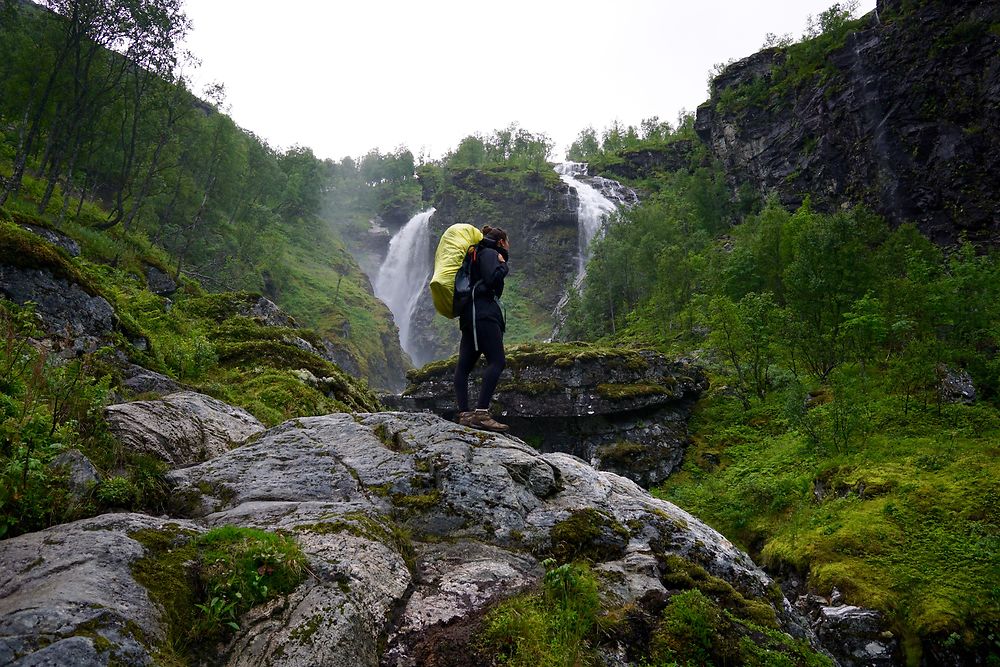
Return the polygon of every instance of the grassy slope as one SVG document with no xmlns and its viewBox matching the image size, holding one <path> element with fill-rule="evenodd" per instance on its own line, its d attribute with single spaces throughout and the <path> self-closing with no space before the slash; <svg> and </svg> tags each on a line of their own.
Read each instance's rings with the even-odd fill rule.
<svg viewBox="0 0 1000 667">
<path fill-rule="evenodd" d="M 999 517 L 994 509 L 1000 500 L 1000 413 L 990 406 L 945 406 L 939 416 L 933 407 L 904 416 L 899 398 L 883 395 L 871 404 L 869 436 L 841 452 L 817 445 L 787 420 L 780 395 L 745 413 L 736 399 L 718 390 L 701 402 L 692 425 L 695 444 L 688 452 L 683 469 L 655 492 L 686 508 L 774 567 L 808 571 L 810 583 L 825 594 L 837 586 L 851 602 L 886 610 L 907 644 L 912 661 L 917 636 L 957 634 L 959 640 L 983 639 L 1000 622 L 997 543 Z"/>
<path fill-rule="evenodd" d="M 374 296 L 369 281 L 334 230 L 326 228 L 314 239 L 295 239 L 281 260 L 278 301 L 281 306 L 303 324 L 316 330 L 322 337 L 330 339 L 338 348 L 344 349 L 357 364 L 359 374 L 377 386 L 389 388 L 401 379 L 406 366 L 398 340 L 398 333 L 388 308 Z M 399 369 L 395 375 L 389 369 Z"/>
<path fill-rule="evenodd" d="M 119 231 L 99 232 L 88 227 L 88 223 L 104 217 L 103 211 L 87 203 L 78 219 L 71 220 L 58 229 L 80 243 L 82 255 L 72 259 L 37 237 L 22 230 L 12 220 L 52 227 L 50 220 L 62 207 L 58 192 L 45 216 L 36 216 L 32 199 L 39 184 L 29 177 L 23 197 L 0 212 L 0 257 L 22 255 L 20 263 L 27 261 L 79 279 L 110 302 L 121 319 L 122 335 L 118 345 L 127 351 L 133 360 L 228 402 L 245 408 L 270 425 L 295 416 L 353 409 L 373 409 L 378 403 L 365 385 L 328 362 L 303 354 L 281 339 L 292 332 L 258 325 L 237 315 L 237 304 L 252 297 L 243 293 L 205 294 L 195 282 L 184 280 L 169 309 L 165 300 L 146 290 L 144 266 L 168 266 L 170 257 L 139 235 L 124 235 Z M 338 387 L 330 397 L 306 385 L 291 373 L 304 366 L 316 375 L 338 378 Z M 132 348 L 127 339 L 140 334 L 150 345 L 146 352 Z M 247 345 L 257 346 L 259 354 L 254 363 L 243 353 Z M 318 335 L 308 330 L 295 330 L 295 335 L 318 342 Z"/>
</svg>

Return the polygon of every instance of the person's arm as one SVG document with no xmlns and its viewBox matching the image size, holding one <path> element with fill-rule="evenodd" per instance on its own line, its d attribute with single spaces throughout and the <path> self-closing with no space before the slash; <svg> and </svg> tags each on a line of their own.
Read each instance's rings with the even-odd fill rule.
<svg viewBox="0 0 1000 667">
<path fill-rule="evenodd" d="M 502 261 L 497 251 L 488 248 L 480 251 L 478 260 L 480 273 L 483 284 L 488 287 L 498 296 L 502 295 L 504 283 L 504 279 L 508 273 L 508 267 L 506 262 Z"/>
</svg>

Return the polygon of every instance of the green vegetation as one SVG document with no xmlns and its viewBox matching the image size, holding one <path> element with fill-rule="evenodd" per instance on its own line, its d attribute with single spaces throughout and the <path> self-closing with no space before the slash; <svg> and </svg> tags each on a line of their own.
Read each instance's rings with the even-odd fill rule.
<svg viewBox="0 0 1000 667">
<path fill-rule="evenodd" d="M 743 546 L 763 545 L 759 556 L 769 565 L 808 572 L 811 585 L 827 594 L 836 586 L 853 603 L 887 610 L 913 651 L 922 637 L 945 637 L 954 632 L 969 646 L 983 641 L 1000 624 L 1000 603 L 993 582 L 997 568 L 996 515 L 1000 418 L 993 407 L 951 405 L 903 414 L 903 399 L 874 384 L 847 405 L 839 395 L 803 414 L 801 406 L 808 396 L 795 391 L 774 392 L 745 412 L 737 398 L 715 394 L 699 407 L 693 427 L 697 437 L 681 472 L 671 477 L 656 493 L 702 517 Z M 702 455 L 711 452 L 723 457 L 718 470 Z M 856 435 L 845 440 L 845 425 L 854 422 Z"/>
<path fill-rule="evenodd" d="M 54 458 L 66 450 L 78 448 L 91 455 L 98 466 L 115 466 L 126 456 L 104 431 L 100 413 L 109 391 L 110 379 L 102 373 L 99 354 L 61 363 L 45 349 L 35 349 L 31 337 L 38 334 L 31 308 L 19 308 L 8 302 L 0 302 L 0 478 L 0 537 L 15 535 L 96 512 L 100 504 L 119 500 L 120 494 L 112 493 L 75 499 L 70 494 L 62 471 L 49 465 Z"/>
<path fill-rule="evenodd" d="M 545 367 L 568 368 L 578 363 L 599 362 L 602 367 L 611 370 L 627 370 L 638 373 L 648 369 L 650 364 L 639 351 L 625 347 L 613 347 L 583 342 L 561 343 L 536 343 L 515 344 L 506 350 L 507 368 L 511 369 L 517 388 L 522 386 L 517 380 L 520 371 L 534 366 Z M 408 380 L 415 383 L 430 379 L 455 367 L 457 360 L 457 356 L 431 363 L 407 373 Z"/>
<path fill-rule="evenodd" d="M 0 501 L 0 536 L 14 535 L 115 508 L 160 510 L 166 495 L 165 464 L 123 449 L 107 432 L 102 412 L 123 378 L 111 346 L 128 351 L 132 359 L 230 403 L 242 406 L 270 425 L 297 416 L 352 410 L 373 411 L 379 403 L 365 385 L 327 362 L 296 347 L 297 338 L 319 345 L 318 336 L 309 330 L 264 326 L 247 315 L 260 297 L 244 293 L 207 295 L 194 282 L 184 281 L 170 303 L 148 291 L 140 266 L 157 266 L 163 256 L 137 233 L 108 231 L 90 235 L 81 227 L 67 224 L 60 230 L 79 241 L 82 254 L 76 259 L 15 223 L 49 227 L 45 218 L 21 211 L 0 208 L 0 253 L 13 265 L 45 269 L 109 300 L 120 319 L 118 330 L 111 333 L 106 348 L 68 360 L 55 352 L 67 342 L 55 335 L 56 349 L 33 341 L 44 338 L 31 308 L 0 302 L 0 467 L 4 481 Z M 69 495 L 63 473 L 49 465 L 61 452 L 78 448 L 97 468 L 104 481 L 79 498 Z M 310 371 L 320 382 L 310 386 L 297 373 L 301 368 Z"/>
<path fill-rule="evenodd" d="M 772 66 L 768 74 L 755 76 L 751 81 L 718 90 L 711 85 L 712 100 L 720 113 L 736 113 L 751 107 L 758 107 L 783 103 L 790 92 L 800 89 L 803 85 L 817 83 L 821 85 L 833 79 L 838 72 L 828 57 L 830 53 L 844 47 L 848 35 L 864 27 L 864 19 L 853 19 L 858 6 L 858 0 L 848 0 L 841 3 L 836 3 L 816 17 L 811 17 L 802 41 L 790 44 L 790 38 L 779 40 L 773 45 Z"/>
<path fill-rule="evenodd" d="M 880 218 L 860 209 L 819 214 L 808 200 L 794 213 L 771 201 L 760 207 L 748 199 L 734 202 L 718 190 L 722 175 L 715 166 L 652 176 L 651 197 L 627 213 L 594 244 L 583 289 L 571 297 L 563 336 L 593 341 L 599 346 L 646 345 L 674 355 L 697 355 L 708 365 L 715 390 L 701 403 L 692 426 L 695 443 L 681 471 L 656 492 L 708 522 L 776 570 L 797 569 L 823 594 L 839 587 L 851 602 L 884 610 L 906 646 L 908 661 L 919 661 L 923 645 L 951 638 L 951 645 L 975 654 L 995 650 L 992 637 L 1000 636 L 1000 600 L 990 579 L 997 567 L 995 464 L 1000 384 L 1000 261 L 996 254 L 964 244 L 942 250 L 909 225 L 893 230 Z M 974 406 L 950 405 L 941 389 L 943 378 L 961 368 L 974 379 L 979 402 Z"/>
<path fill-rule="evenodd" d="M 601 606 L 596 578 L 586 566 L 567 564 L 556 566 L 552 560 L 546 562 L 547 569 L 541 593 L 516 596 L 500 604 L 489 613 L 480 636 L 478 650 L 483 654 L 496 656 L 500 664 L 528 667 L 565 667 L 593 664 L 596 657 L 589 642 L 597 625 Z"/>
<path fill-rule="evenodd" d="M 675 556 L 668 556 L 662 561 L 665 583 L 671 591 L 666 601 L 649 610 L 640 606 L 656 602 L 634 602 L 618 607 L 601 600 L 602 579 L 607 573 L 596 572 L 581 563 L 557 565 L 554 559 L 545 560 L 546 572 L 540 591 L 515 596 L 497 605 L 488 614 L 479 633 L 476 648 L 480 655 L 497 656 L 498 664 L 565 667 L 600 664 L 596 650 L 603 642 L 624 644 L 629 659 L 639 664 L 666 667 L 677 665 L 764 665 L 772 666 L 827 667 L 832 663 L 803 642 L 778 631 L 774 609 L 766 601 L 748 600 L 723 581 L 707 574 L 703 569 Z"/>
<path fill-rule="evenodd" d="M 608 166 L 620 163 L 624 154 L 646 150 L 658 150 L 676 141 L 694 138 L 694 116 L 682 111 L 678 118 L 676 127 L 656 116 L 642 120 L 638 128 L 632 125 L 624 126 L 616 120 L 601 132 L 600 141 L 596 130 L 592 126 L 582 130 L 567 152 L 567 159 L 580 162 L 587 162 L 591 168 L 591 173 L 597 173 L 606 170 Z"/>
<path fill-rule="evenodd" d="M 80 241 L 86 258 L 142 277 L 150 266 L 175 277 L 186 276 L 215 291 L 247 290 L 265 294 L 334 344 L 363 377 L 388 387 L 404 366 L 389 311 L 373 297 L 368 282 L 339 239 L 337 228 L 322 217 L 330 193 L 343 192 L 345 183 L 357 182 L 363 191 L 356 207 L 366 218 L 391 205 L 410 207 L 405 194 L 419 193 L 411 153 L 370 154 L 358 163 L 346 157 L 342 163 L 318 160 L 308 149 L 296 147 L 280 153 L 224 115 L 224 95 L 220 86 L 204 92 L 209 101 L 198 100 L 178 73 L 185 59 L 175 49 L 189 27 L 175 0 L 158 0 L 141 5 L 121 1 L 94 11 L 69 12 L 63 2 L 42 2 L 51 12 L 18 3 L 4 11 L 0 36 L 0 127 L 10 128 L 0 133 L 0 205 L 7 204 L 9 216 L 30 215 L 36 224 L 57 229 Z M 24 266 L 17 251 L 29 238 L 8 233 L 0 259 Z M 93 292 L 94 283 L 75 276 L 75 280 Z M 54 256 L 45 265 L 60 267 Z"/>
<path fill-rule="evenodd" d="M 146 554 L 133 564 L 133 575 L 149 592 L 152 599 L 163 607 L 167 626 L 166 640 L 157 648 L 156 659 L 161 664 L 180 665 L 197 664 L 214 649 L 214 643 L 224 639 L 229 632 L 238 628 L 238 618 L 249 609 L 278 595 L 291 592 L 303 579 L 307 560 L 296 542 L 288 536 L 255 529 L 224 526 L 200 535 L 194 535 L 168 525 L 164 530 L 141 530 L 130 536 L 145 547 Z"/>
</svg>

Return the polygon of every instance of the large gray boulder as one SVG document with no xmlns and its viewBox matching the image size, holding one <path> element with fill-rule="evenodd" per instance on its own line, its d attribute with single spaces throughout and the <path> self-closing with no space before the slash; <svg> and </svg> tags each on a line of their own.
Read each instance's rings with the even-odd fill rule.
<svg viewBox="0 0 1000 667">
<path fill-rule="evenodd" d="M 540 560 L 554 549 L 582 550 L 608 578 L 610 594 L 621 604 L 668 591 L 661 577 L 664 558 L 672 554 L 698 563 L 748 596 L 772 605 L 785 630 L 809 637 L 809 633 L 766 575 L 724 537 L 674 505 L 654 498 L 628 479 L 598 470 L 564 453 L 541 454 L 516 438 L 469 430 L 428 414 L 383 413 L 366 415 L 339 414 L 293 420 L 271 430 L 252 443 L 200 464 L 172 471 L 174 511 L 209 526 L 240 524 L 294 532 L 317 574 L 286 600 L 249 613 L 230 649 L 229 665 L 421 665 L 419 647 L 429 633 L 475 615 L 508 595 L 538 585 L 544 572 Z M 594 522 L 602 534 L 568 546 L 559 542 L 559 528 L 579 519 Z M 380 654 L 377 637 L 386 635 L 387 650 Z"/>
<path fill-rule="evenodd" d="M 366 667 L 469 664 L 471 645 L 461 645 L 458 661 L 440 663 L 433 652 L 442 632 L 473 632 L 481 616 L 505 597 L 540 586 L 547 556 L 590 559 L 608 605 L 655 615 L 643 605 L 668 598 L 678 587 L 676 560 L 698 564 L 703 577 L 719 577 L 712 590 L 732 589 L 773 613 L 779 629 L 814 642 L 814 638 L 771 580 L 724 537 L 672 504 L 654 498 L 628 479 L 596 469 L 565 453 L 541 454 L 516 438 L 470 430 L 429 414 L 381 413 L 301 418 L 269 430 L 254 441 L 202 463 L 171 471 L 173 520 L 133 514 L 107 515 L 0 542 L 0 664 L 149 665 L 171 652 L 167 642 L 190 631 L 159 605 L 160 593 L 143 589 L 140 564 L 161 558 L 207 528 L 233 525 L 281 531 L 293 535 L 308 558 L 308 576 L 294 591 L 248 611 L 239 621 L 240 628 L 218 652 L 217 664 Z M 604 641 L 602 652 L 630 666 L 628 639 Z M 183 576 L 168 585 L 185 586 Z"/>
<path fill-rule="evenodd" d="M 162 609 L 152 602 L 146 589 L 134 579 L 131 568 L 134 562 L 144 556 L 145 548 L 129 535 L 142 530 L 165 530 L 169 520 L 135 514 L 110 514 L 0 541 L 0 664 L 23 667 L 44 665 L 105 666 L 110 664 L 153 665 L 152 648 L 165 639 L 165 628 Z M 200 528 L 188 522 L 169 521 L 172 528 L 198 532 Z"/>
<path fill-rule="evenodd" d="M 130 450 L 153 455 L 172 465 L 182 465 L 202 461 L 221 454 L 243 443 L 249 438 L 265 430 L 262 423 L 246 411 L 205 395 L 189 391 L 180 391 L 157 400 L 137 401 L 113 405 L 106 408 L 105 416 L 110 429 L 123 445 Z"/>
</svg>

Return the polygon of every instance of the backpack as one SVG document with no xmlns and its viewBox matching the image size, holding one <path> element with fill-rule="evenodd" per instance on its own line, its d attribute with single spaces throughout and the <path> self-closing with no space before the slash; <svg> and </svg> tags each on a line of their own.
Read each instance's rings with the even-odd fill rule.
<svg viewBox="0 0 1000 667">
<path fill-rule="evenodd" d="M 472 297 L 471 268 L 475 259 L 476 247 L 483 238 L 482 232 L 472 225 L 460 223 L 451 226 L 443 233 L 435 255 L 434 272 L 429 285 L 434 306 L 438 313 L 449 318 L 459 317 L 465 305 Z"/>
</svg>

